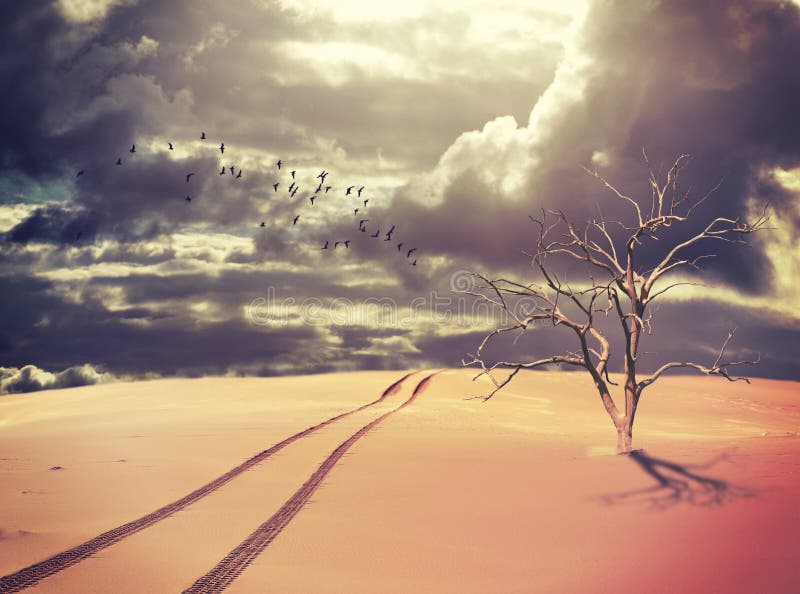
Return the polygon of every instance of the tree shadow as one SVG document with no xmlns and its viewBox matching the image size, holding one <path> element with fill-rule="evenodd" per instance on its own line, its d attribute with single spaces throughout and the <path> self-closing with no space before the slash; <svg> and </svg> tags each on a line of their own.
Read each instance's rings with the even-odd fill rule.
<svg viewBox="0 0 800 594">
<path fill-rule="evenodd" d="M 687 464 L 681 465 L 675 462 L 650 455 L 643 450 L 635 450 L 626 455 L 647 474 L 655 480 L 657 484 L 646 488 L 600 496 L 601 501 L 608 505 L 615 505 L 627 503 L 640 503 L 656 510 L 664 510 L 682 503 L 702 507 L 718 507 L 737 500 L 751 498 L 757 495 L 757 491 L 737 485 L 700 473 L 724 460 L 729 460 L 729 455 L 726 451 L 703 464 Z"/>
</svg>

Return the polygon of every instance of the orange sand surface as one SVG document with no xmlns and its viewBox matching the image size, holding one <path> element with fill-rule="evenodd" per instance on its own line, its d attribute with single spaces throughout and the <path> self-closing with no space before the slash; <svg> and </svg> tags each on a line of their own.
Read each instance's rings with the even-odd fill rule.
<svg viewBox="0 0 800 594">
<path fill-rule="evenodd" d="M 427 371 L 410 376 L 383 400 L 309 432 L 182 509 L 29 586 L 24 592 L 180 592 L 190 587 L 272 517 L 270 539 L 236 569 L 228 557 L 226 592 L 653 592 L 800 592 L 800 389 L 799 383 L 755 379 L 751 385 L 704 377 L 667 377 L 644 392 L 634 430 L 634 446 L 643 450 L 632 456 L 614 456 L 616 436 L 587 376 L 576 373 L 525 373 L 487 403 L 466 398 L 487 389 L 464 370 L 445 370 L 412 395 Z M 206 378 L 124 383 L 0 397 L 0 576 L 9 575 L 173 502 L 262 451 L 311 426 L 375 400 L 405 373 L 380 371 L 282 378 Z M 306 482 L 339 446 L 376 419 L 379 423 L 355 440 L 327 466 L 315 485 Z M 298 505 L 283 505 L 305 489 L 311 494 Z"/>
</svg>

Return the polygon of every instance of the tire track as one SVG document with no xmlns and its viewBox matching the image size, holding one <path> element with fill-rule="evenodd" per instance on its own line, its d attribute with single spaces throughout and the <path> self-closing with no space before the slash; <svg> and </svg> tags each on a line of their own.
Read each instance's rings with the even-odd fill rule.
<svg viewBox="0 0 800 594">
<path fill-rule="evenodd" d="M 0 593 L 4 594 L 17 592 L 32 586 L 41 580 L 63 570 L 132 535 L 174 514 L 217 490 L 244 472 L 275 454 L 292 443 L 309 435 L 330 424 L 380 403 L 400 390 L 401 386 L 406 379 L 418 372 L 414 371 L 407 374 L 396 381 L 383 391 L 380 397 L 373 401 L 330 418 L 304 430 L 258 453 L 222 475 L 175 501 L 137 519 L 105 532 L 79 545 L 0 578 Z"/>
<path fill-rule="evenodd" d="M 311 476 L 277 512 L 254 531 L 241 543 L 227 555 L 211 570 L 199 579 L 190 587 L 183 591 L 183 594 L 202 594 L 222 592 L 226 588 L 252 563 L 289 523 L 302 508 L 342 456 L 362 437 L 388 417 L 411 404 L 439 372 L 435 372 L 427 376 L 418 383 L 409 399 L 396 408 L 378 417 L 363 427 L 336 448 Z"/>
</svg>

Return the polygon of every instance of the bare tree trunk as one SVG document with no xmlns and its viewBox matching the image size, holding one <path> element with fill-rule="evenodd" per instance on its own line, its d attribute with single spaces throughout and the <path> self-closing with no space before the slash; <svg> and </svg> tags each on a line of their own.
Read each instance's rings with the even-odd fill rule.
<svg viewBox="0 0 800 594">
<path fill-rule="evenodd" d="M 617 431 L 617 454 L 626 454 L 632 452 L 632 430 L 639 398 L 641 392 L 637 389 L 636 374 L 636 358 L 641 328 L 635 321 L 629 334 L 626 330 L 627 343 L 626 347 L 624 395 L 624 415 L 620 415 L 616 418 L 612 417 Z M 642 311 L 638 304 L 637 297 L 634 291 L 631 297 L 637 319 L 641 319 Z M 633 260 L 632 253 L 629 257 L 629 273 L 633 270 L 630 266 Z"/>
<path fill-rule="evenodd" d="M 617 426 L 617 435 L 618 439 L 617 444 L 617 454 L 628 454 L 633 450 L 632 445 L 632 424 L 626 420 L 622 424 Z"/>
<path fill-rule="evenodd" d="M 635 413 L 638 402 L 638 398 L 630 399 L 626 401 L 626 411 L 624 414 L 616 407 L 610 394 L 607 390 L 601 388 L 600 393 L 602 402 L 616 429 L 618 438 L 617 445 L 617 454 L 626 454 L 632 452 L 632 430 Z"/>
</svg>

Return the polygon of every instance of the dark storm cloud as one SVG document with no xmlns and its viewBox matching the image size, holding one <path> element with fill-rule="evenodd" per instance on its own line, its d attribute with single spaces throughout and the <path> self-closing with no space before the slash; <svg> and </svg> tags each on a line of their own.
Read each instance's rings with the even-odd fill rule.
<svg viewBox="0 0 800 594">
<path fill-rule="evenodd" d="M 143 238 L 172 230 L 176 223 L 202 221 L 222 225 L 238 224 L 254 212 L 236 196 L 259 180 L 255 174 L 237 183 L 238 191 L 226 186 L 224 192 L 216 178 L 204 181 L 202 190 L 212 197 L 225 196 L 225 207 L 220 200 L 208 200 L 201 209 L 187 209 L 181 201 L 186 194 L 202 191 L 198 187 L 203 172 L 216 174 L 218 169 L 211 145 L 203 156 L 166 161 L 163 154 L 150 156 L 141 144 L 134 156 L 127 149 L 140 138 L 163 133 L 163 150 L 168 139 L 180 143 L 168 133 L 180 129 L 179 139 L 198 138 L 200 127 L 192 113 L 192 93 L 183 87 L 170 92 L 162 86 L 160 64 L 156 58 L 160 44 L 141 31 L 114 31 L 113 21 L 102 27 L 100 33 L 81 40 L 80 26 L 66 24 L 51 4 L 33 2 L 20 9 L 17 19 L 4 20 L 3 41 L 17 50 L 3 53 L 2 83 L 14 93 L 5 93 L 0 108 L 15 117 L 3 119 L 1 169 L 45 178 L 59 176 L 74 180 L 76 198 L 72 209 L 80 211 L 89 235 L 95 230 L 122 238 Z M 59 218 L 67 228 L 73 220 L 47 208 L 35 213 L 9 234 L 14 242 L 64 240 L 56 229 Z M 146 5 L 119 8 L 111 14 L 128 13 L 120 22 L 149 22 L 138 17 L 136 11 L 154 7 L 153 2 Z M 184 183 L 184 175 L 191 170 L 199 172 L 190 188 Z M 123 167 L 113 166 L 118 156 L 123 158 Z M 76 179 L 77 170 L 86 172 Z"/>
<path fill-rule="evenodd" d="M 415 297 L 425 296 L 427 308 L 428 297 L 406 287 L 397 288 L 385 278 L 365 278 L 358 285 L 345 282 L 335 270 L 279 271 L 246 269 L 242 270 L 222 270 L 217 273 L 201 272 L 174 273 L 169 275 L 140 273 L 122 277 L 107 277 L 97 273 L 81 287 L 81 299 L 84 303 L 95 298 L 101 308 L 110 294 L 120 290 L 124 295 L 124 302 L 134 309 L 142 308 L 153 316 L 160 312 L 181 318 L 189 317 L 191 307 L 210 304 L 218 317 L 236 321 L 250 304 L 264 299 L 270 305 L 303 308 L 312 313 L 306 321 L 310 324 L 317 323 L 344 340 L 344 345 L 351 346 L 346 328 L 360 323 L 355 317 L 358 307 L 372 307 L 376 313 L 383 303 L 392 303 L 386 323 L 396 322 Z M 410 332 L 396 323 L 391 327 L 374 329 L 374 337 L 407 336 Z M 302 312 L 292 312 L 292 320 L 298 319 Z M 357 332 L 366 332 L 366 323 Z"/>
<path fill-rule="evenodd" d="M 43 117 L 55 90 L 52 79 L 41 73 L 52 68 L 51 48 L 47 43 L 31 43 L 32 39 L 40 40 L 53 39 L 64 33 L 63 23 L 48 1 L 34 1 L 23 3 L 16 3 L 11 15 L 7 15 L 0 23 L 0 83 L 5 90 L 0 101 L 0 108 L 5 116 L 0 119 L 0 166 L 2 170 L 17 169 L 33 175 L 52 172 L 49 152 L 45 147 L 48 132 L 44 127 Z"/>
<path fill-rule="evenodd" d="M 233 159 L 266 150 L 275 155 L 314 153 L 325 158 L 339 145 L 356 158 L 375 159 L 379 150 L 391 169 L 411 171 L 423 163 L 430 166 L 459 130 L 477 125 L 501 111 L 523 114 L 548 81 L 559 50 L 554 45 L 538 44 L 537 67 L 489 73 L 492 63 L 483 55 L 454 51 L 447 39 L 462 37 L 469 22 L 460 17 L 443 21 L 428 16 L 409 20 L 400 27 L 382 22 L 369 27 L 331 22 L 327 15 L 307 16 L 270 3 L 248 5 L 247 10 L 231 11 L 212 3 L 143 1 L 112 8 L 103 22 L 80 25 L 66 22 L 51 4 L 28 3 L 4 27 L 18 52 L 5 54 L 4 83 L 20 90 L 10 95 L 4 111 L 19 116 L 7 121 L 9 126 L 2 164 L 5 171 L 72 180 L 79 214 L 67 216 L 50 209 L 35 213 L 9 235 L 14 242 L 62 242 L 82 224 L 86 241 L 103 234 L 128 242 L 155 237 L 187 223 L 234 227 L 258 218 L 247 198 L 213 180 L 200 189 L 180 186 L 185 172 L 198 170 L 212 176 L 226 159 L 213 152 L 212 142 L 226 141 Z M 338 42 L 353 39 L 390 51 L 409 51 L 408 38 L 423 52 L 419 39 L 442 39 L 425 56 L 433 65 L 446 60 L 454 74 L 436 73 L 417 80 L 350 68 L 346 84 L 331 85 L 313 59 L 293 55 L 282 43 Z M 148 155 L 141 143 L 136 156 L 126 153 L 130 144 L 151 137 L 185 146 L 202 128 L 209 132 L 209 152 L 167 161 L 164 153 Z M 273 173 L 263 161 L 248 170 L 238 192 L 251 194 L 272 184 Z M 195 191 L 213 198 L 187 210 L 178 200 Z M 124 160 L 121 168 L 111 166 L 119 155 Z M 48 39 L 26 51 L 34 39 Z M 270 208 L 260 210 L 261 217 L 270 217 Z M 78 169 L 86 172 L 80 179 L 74 177 Z"/>
<path fill-rule="evenodd" d="M 11 117 L 3 118 L 0 130 L 0 166 L 4 173 L 19 172 L 35 177 L 39 181 L 64 175 L 67 168 L 74 177 L 75 166 L 94 155 L 106 155 L 127 142 L 138 116 L 121 104 L 111 105 L 114 91 L 122 100 L 126 90 L 144 90 L 145 84 L 136 85 L 136 75 L 125 78 L 126 73 L 143 66 L 155 50 L 153 40 L 138 36 L 132 39 L 116 39 L 112 45 L 99 45 L 92 38 L 92 29 L 87 26 L 67 23 L 51 1 L 35 0 L 16 4 L 13 18 L 4 18 L 0 31 L 3 47 L 0 60 L 0 82 L 7 91 L 0 100 L 0 108 Z"/>
<path fill-rule="evenodd" d="M 51 283 L 23 278 L 0 278 L 0 304 L 7 320 L 0 332 L 0 354 L 7 366 L 21 367 L 32 361 L 49 361 L 50 368 L 61 369 L 90 361 L 116 373 L 143 374 L 154 369 L 154 360 L 159 360 L 158 371 L 168 374 L 219 374 L 236 365 L 258 364 L 273 367 L 281 363 L 295 363 L 300 366 L 309 366 L 309 361 L 324 359 L 324 352 L 314 356 L 304 353 L 305 347 L 316 340 L 319 331 L 311 327 L 291 328 L 266 328 L 254 326 L 241 319 L 205 324 L 193 323 L 187 312 L 190 303 L 183 303 L 184 309 L 165 317 L 160 310 L 153 312 L 131 310 L 113 311 L 106 309 L 101 300 L 92 297 L 91 291 L 77 304 L 59 297 Z"/>
<path fill-rule="evenodd" d="M 532 248 L 535 230 L 528 217 L 542 207 L 560 207 L 579 220 L 597 214 L 597 204 L 613 219 L 626 211 L 578 166 L 596 162 L 606 177 L 635 196 L 646 192 L 647 172 L 640 161 L 643 146 L 657 166 L 686 151 L 696 156 L 684 179 L 699 195 L 725 178 L 686 233 L 716 214 L 742 215 L 751 197 L 771 202 L 782 217 L 794 216 L 787 205 L 798 198 L 770 177 L 771 168 L 799 166 L 798 81 L 792 62 L 800 52 L 797 7 L 769 2 L 595 3 L 573 49 L 565 51 L 548 41 L 512 36 L 520 51 L 467 42 L 472 20 L 465 13 L 437 13 L 391 22 L 339 22 L 329 14 L 287 9 L 277 2 L 248 3 L 243 11 L 210 2 L 144 0 L 112 8 L 104 19 L 82 24 L 68 23 L 48 1 L 24 3 L 0 27 L 0 79 L 5 89 L 0 108 L 15 115 L 0 123 L 0 171 L 6 180 L 0 202 L 60 190 L 2 234 L 0 360 L 6 365 L 62 369 L 88 361 L 116 373 L 277 373 L 456 364 L 476 346 L 480 333 L 454 334 L 423 319 L 413 329 L 362 323 L 303 325 L 295 311 L 286 325 L 256 326 L 242 314 L 248 303 L 275 287 L 278 297 L 317 298 L 326 306 L 336 299 L 393 298 L 401 308 L 433 290 L 450 296 L 450 274 L 461 267 L 527 273 L 530 265 L 520 250 Z M 666 305 L 660 313 L 667 357 L 705 359 L 721 327 L 740 326 L 737 342 L 767 353 L 758 373 L 797 378 L 796 363 L 769 352 L 772 339 L 789 353 L 798 330 L 776 319 L 761 323 L 741 304 L 691 304 Z M 721 248 L 710 277 L 763 296 L 770 267 L 758 248 Z M 329 168 L 335 189 L 311 211 L 305 196 L 289 199 L 285 168 L 279 193 L 273 191 L 278 156 L 303 173 Z M 367 184 L 369 231 L 397 226 L 393 243 L 357 231 L 356 201 L 343 198 L 341 185 Z M 526 357 L 568 345 L 537 331 L 504 354 Z M 223 164 L 245 169 L 241 180 L 217 173 Z M 323 243 L 352 239 L 351 248 L 322 252 Z M 417 247 L 420 266 L 411 267 L 404 250 Z M 351 52 L 343 65 L 331 59 L 339 51 Z M 410 182 L 394 192 L 398 176 Z M 530 129 L 525 120 L 536 103 Z M 201 128 L 210 139 L 199 144 Z"/>
<path fill-rule="evenodd" d="M 723 341 L 731 329 L 735 329 L 735 336 L 726 351 L 726 360 L 755 360 L 760 354 L 761 362 L 757 365 L 737 368 L 737 373 L 744 376 L 763 377 L 777 377 L 800 381 L 800 371 L 796 364 L 796 347 L 800 326 L 797 322 L 789 322 L 782 316 L 771 315 L 746 307 L 705 302 L 697 302 L 689 304 L 663 304 L 654 318 L 654 333 L 643 341 L 643 351 L 653 353 L 642 358 L 642 368 L 651 371 L 663 362 L 691 360 L 707 365 L 712 364 Z"/>
<path fill-rule="evenodd" d="M 252 260 L 265 262 L 289 255 L 293 235 L 270 219 L 288 220 L 295 209 L 265 193 L 273 181 L 270 161 L 249 167 L 248 150 L 277 154 L 318 150 L 315 134 L 329 137 L 353 154 L 373 158 L 379 147 L 395 169 L 433 161 L 456 132 L 492 116 L 494 109 L 522 111 L 548 80 L 546 67 L 536 87 L 518 78 L 490 83 L 507 86 L 499 107 L 488 107 L 482 93 L 500 93 L 500 86 L 484 87 L 464 76 L 417 81 L 394 80 L 352 71 L 351 83 L 332 88 L 321 73 L 277 48 L 276 43 L 319 38 L 327 30 L 325 24 L 268 5 L 256 12 L 223 10 L 213 4 L 144 2 L 113 8 L 104 21 L 87 24 L 68 23 L 48 3 L 27 3 L 15 19 L 4 21 L 3 40 L 17 51 L 4 53 L 3 84 L 18 91 L 6 96 L 2 108 L 17 117 L 4 121 L 1 169 L 19 179 L 19 190 L 50 179 L 73 187 L 74 201 L 45 204 L 4 233 L 3 258 L 14 269 L 49 270 L 101 264 L 166 265 L 175 254 L 168 236 L 181 228 L 237 229 L 267 219 L 269 232 L 255 235 Z M 22 276 L 4 277 L 4 316 L 12 317 L 0 336 L 4 362 L 18 367 L 33 362 L 56 370 L 88 361 L 122 373 L 213 373 L 238 368 L 273 374 L 277 370 L 320 370 L 337 368 L 343 360 L 353 367 L 383 368 L 400 358 L 368 351 L 375 346 L 362 332 L 333 329 L 339 347 L 331 349 L 316 328 L 258 328 L 244 322 L 236 312 L 272 283 L 295 295 L 348 296 L 360 299 L 375 292 L 339 283 L 332 274 L 290 278 L 223 271 L 219 274 L 168 274 L 47 281 Z M 217 175 L 221 157 L 214 148 L 224 139 L 234 163 L 241 157 L 247 169 L 241 181 Z M 207 129 L 210 146 L 167 160 L 166 141 L 171 139 L 179 148 L 196 138 L 200 129 Z M 196 325 L 189 307 L 206 301 L 222 311 L 224 320 Z M 288 84 L 280 81 L 281 69 L 303 75 Z M 405 334 L 388 331 L 374 333 L 372 339 Z M 342 357 L 354 347 L 367 351 L 359 356 Z M 120 290 L 126 303 L 108 306 Z M 248 261 L 248 256 L 234 252 L 229 261 Z M 183 176 L 192 170 L 197 174 L 188 186 Z M 466 109 L 445 109 L 459 99 Z M 437 28 L 436 24 L 412 23 L 414 27 Z M 127 153 L 131 143 L 137 143 L 137 153 Z M 56 249 L 33 249 L 45 243 Z M 150 145 L 151 136 L 163 141 Z"/>
<path fill-rule="evenodd" d="M 87 219 L 84 213 L 78 212 L 74 209 L 60 205 L 49 204 L 37 209 L 26 218 L 6 233 L 5 238 L 12 242 L 24 244 L 33 241 L 45 243 L 66 243 L 74 239 L 79 228 L 86 228 L 91 234 L 95 229 L 95 224 Z"/>
<path fill-rule="evenodd" d="M 467 170 L 457 177 L 444 189 L 442 201 L 430 206 L 421 206 L 412 188 L 401 189 L 397 200 L 385 210 L 379 210 L 374 215 L 377 220 L 384 221 L 383 226 L 399 223 L 398 234 L 403 236 L 407 245 L 418 247 L 421 253 L 443 253 L 463 262 L 480 261 L 485 265 L 518 267 L 526 262 L 521 250 L 532 248 L 535 229 L 527 216 L 539 214 L 533 204 L 505 203 L 497 197 L 496 190 L 479 177 L 475 171 Z M 385 253 L 377 252 L 386 258 Z"/>
<path fill-rule="evenodd" d="M 578 99 L 545 118 L 554 131 L 546 135 L 546 144 L 529 141 L 526 148 L 537 162 L 526 171 L 528 184 L 512 196 L 482 180 L 488 162 L 506 176 L 519 173 L 494 157 L 493 134 L 485 133 L 479 150 L 463 149 L 463 161 L 443 190 L 443 203 L 424 207 L 425 199 L 414 202 L 416 184 L 401 190 L 389 213 L 394 220 L 414 221 L 410 235 L 427 251 L 474 259 L 492 267 L 508 266 L 514 251 L 531 247 L 535 228 L 523 222 L 541 207 L 562 208 L 576 220 L 598 216 L 597 203 L 607 217 L 630 216 L 625 206 L 578 168 L 583 164 L 591 168 L 594 151 L 604 151 L 610 160 L 601 173 L 632 196 L 649 197 L 646 169 L 640 151 L 645 147 L 654 165 L 665 171 L 677 155 L 690 152 L 695 158 L 684 174 L 683 185 L 700 196 L 722 179 L 722 185 L 692 221 L 662 238 L 662 244 L 681 234 L 695 233 L 716 215 L 744 216 L 751 196 L 784 214 L 790 195 L 762 182 L 766 171 L 774 167 L 795 168 L 800 162 L 800 80 L 792 64 L 800 51 L 800 20 L 796 5 L 771 2 L 685 2 L 639 3 L 603 2 L 592 7 L 580 37 L 579 54 L 588 57 L 580 78 L 585 86 Z M 770 267 L 756 251 L 724 248 L 714 265 L 727 281 L 749 291 L 763 290 Z M 467 147 L 468 142 L 459 140 L 454 146 Z"/>
<path fill-rule="evenodd" d="M 112 11 L 95 43 L 112 45 L 120 39 L 139 39 L 142 34 L 159 42 L 158 55 L 148 59 L 148 70 L 168 94 L 190 88 L 193 99 L 192 111 L 198 124 L 202 123 L 216 137 L 227 137 L 232 145 L 248 148 L 269 148 L 279 155 L 315 150 L 315 135 L 333 140 L 355 156 L 374 158 L 379 147 L 386 158 L 398 157 L 405 166 L 431 165 L 455 135 L 499 113 L 524 114 L 549 80 L 560 50 L 555 44 L 528 40 L 534 46 L 536 64 L 514 69 L 509 58 L 503 72 L 496 71 L 501 61 L 470 49 L 459 52 L 449 40 L 462 39 L 468 22 L 463 16 L 437 15 L 390 23 L 352 24 L 333 21 L 327 14 L 310 16 L 280 7 L 277 3 L 249 4 L 246 10 L 233 11 L 211 2 L 168 3 L 145 1 Z M 353 65 L 348 71 L 346 84 L 331 84 L 312 56 L 294 55 L 287 44 L 354 42 L 416 57 L 424 51 L 424 60 L 433 64 L 445 62 L 452 73 L 437 72 L 421 79 L 364 71 Z M 440 40 L 435 44 L 421 44 L 421 40 Z M 172 122 L 159 122 L 171 130 Z"/>
<path fill-rule="evenodd" d="M 129 284 L 95 281 L 81 293 L 78 304 L 60 297 L 51 283 L 15 278 L 0 279 L 2 310 L 15 318 L 0 332 L 0 355 L 9 367 L 22 367 L 31 360 L 51 361 L 54 369 L 81 365 L 87 359 L 118 374 L 141 375 L 153 370 L 156 359 L 158 372 L 165 374 L 204 375 L 230 372 L 269 375 L 291 372 L 317 372 L 348 369 L 380 369 L 405 367 L 416 361 L 412 353 L 369 351 L 375 339 L 408 336 L 409 330 L 335 325 L 328 328 L 312 324 L 260 326 L 242 319 L 234 314 L 245 305 L 239 301 L 242 290 L 226 290 L 230 277 L 214 280 L 205 278 L 172 279 L 160 281 L 171 289 L 158 291 L 156 279 Z M 139 298 L 158 305 L 153 310 L 148 306 L 109 310 L 103 302 L 103 285 L 138 291 L 130 300 L 135 304 Z M 232 315 L 216 322 L 199 323 L 191 314 L 191 307 L 200 303 L 200 292 L 204 299 Z"/>
</svg>

